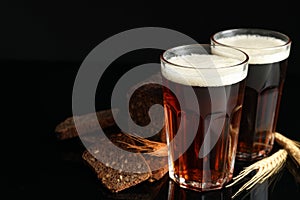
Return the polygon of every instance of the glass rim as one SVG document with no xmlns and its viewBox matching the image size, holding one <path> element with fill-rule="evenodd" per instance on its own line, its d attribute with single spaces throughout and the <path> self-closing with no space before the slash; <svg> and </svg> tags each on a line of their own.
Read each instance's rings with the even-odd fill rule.
<svg viewBox="0 0 300 200">
<path fill-rule="evenodd" d="M 247 49 L 252 50 L 250 49 L 257 50 L 271 50 L 279 48 L 282 48 L 290 45 L 292 41 L 290 37 L 287 35 L 281 32 L 273 30 L 268 29 L 256 28 L 235 28 L 233 29 L 228 29 L 217 32 L 210 36 L 211 41 L 215 43 L 216 44 L 230 47 L 234 47 L 243 49 Z M 236 32 L 239 31 L 252 31 L 249 33 L 245 33 L 235 34 L 238 35 L 257 35 L 266 36 L 260 33 L 265 32 L 273 34 L 267 37 L 271 37 L 284 41 L 285 43 L 280 45 L 276 45 L 269 47 L 248 47 L 232 45 L 225 44 L 218 41 L 219 40 L 215 38 L 217 35 L 232 32 Z M 227 37 L 222 37 L 225 38 Z"/>
<path fill-rule="evenodd" d="M 165 58 L 166 53 L 170 52 L 170 51 L 186 47 L 199 46 L 214 47 L 227 48 L 231 50 L 233 50 L 240 53 L 242 55 L 246 58 L 239 60 L 240 61 L 236 64 L 225 66 L 220 67 L 217 69 L 222 69 L 235 67 L 243 65 L 248 63 L 249 62 L 249 58 L 248 54 L 241 50 L 237 48 L 230 46 L 221 45 L 215 44 L 211 44 L 207 43 L 205 44 L 195 43 L 197 44 L 192 44 L 182 45 L 170 48 L 165 50 L 160 56 L 161 61 L 165 62 L 166 63 L 175 67 L 177 67 L 191 69 L 191 66 L 177 64 L 173 62 L 172 62 Z M 201 69 L 215 69 L 217 68 L 201 67 Z"/>
</svg>

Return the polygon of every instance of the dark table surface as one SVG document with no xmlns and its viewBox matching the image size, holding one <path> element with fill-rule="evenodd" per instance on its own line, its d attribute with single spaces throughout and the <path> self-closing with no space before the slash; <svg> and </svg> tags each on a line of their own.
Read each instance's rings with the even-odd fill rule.
<svg viewBox="0 0 300 200">
<path fill-rule="evenodd" d="M 91 170 L 84 162 L 81 157 L 84 147 L 78 138 L 62 141 L 57 139 L 54 132 L 56 125 L 72 115 L 72 86 L 81 63 L 42 62 L 4 61 L 3 65 L 9 66 L 13 71 L 15 67 L 24 68 L 14 77 L 23 82 L 17 88 L 19 92 L 18 107 L 18 123 L 10 127 L 14 130 L 19 128 L 24 131 L 16 131 L 12 134 L 10 139 L 14 139 L 19 147 L 9 149 L 16 156 L 7 155 L 7 170 L 4 175 L 7 179 L 5 191 L 13 198 L 50 199 L 230 199 L 231 195 L 241 186 L 243 182 L 233 187 L 213 192 L 198 193 L 181 189 L 169 179 L 167 175 L 159 181 L 151 184 L 146 182 L 116 194 L 112 194 L 104 188 Z M 300 169 L 295 167 L 294 163 L 289 158 L 284 167 L 280 172 L 261 184 L 256 185 L 252 190 L 244 192 L 235 199 L 250 199 L 254 200 L 296 199 L 300 199 Z M 295 92 L 299 91 L 298 86 L 298 76 L 288 73 L 283 93 L 277 130 L 292 139 L 300 141 L 299 124 L 299 108 Z M 109 98 L 102 96 L 97 109 L 105 109 L 109 103 Z M 38 95 L 37 99 L 28 100 L 28 87 L 34 88 L 33 93 Z M 235 175 L 247 164 L 236 162 Z M 282 148 L 276 144 L 273 151 Z M 107 83 L 107 88 L 112 87 Z M 25 77 L 25 73 L 29 75 Z"/>
</svg>

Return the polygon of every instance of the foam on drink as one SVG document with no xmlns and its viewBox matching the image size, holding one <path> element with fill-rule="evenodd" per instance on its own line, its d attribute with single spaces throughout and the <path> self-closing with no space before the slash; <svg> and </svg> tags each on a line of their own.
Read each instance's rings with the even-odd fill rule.
<svg viewBox="0 0 300 200">
<path fill-rule="evenodd" d="M 162 68 L 162 73 L 165 78 L 171 81 L 185 85 L 193 86 L 208 87 L 214 87 L 219 86 L 230 85 L 238 82 L 244 79 L 247 74 L 247 70 L 245 70 L 245 65 L 241 64 L 242 60 L 235 58 L 231 58 L 218 55 L 198 54 L 190 54 L 192 55 L 177 56 L 171 57 L 168 61 L 169 63 L 165 63 Z M 168 64 L 170 63 L 174 65 Z"/>
<path fill-rule="evenodd" d="M 249 64 L 266 64 L 281 61 L 285 59 L 289 56 L 290 49 L 290 45 L 286 46 L 287 42 L 277 38 L 273 37 L 264 36 L 256 35 L 250 35 L 238 35 L 230 37 L 225 37 L 217 39 L 217 42 L 225 45 L 232 46 L 236 47 L 245 52 L 249 55 Z"/>
</svg>

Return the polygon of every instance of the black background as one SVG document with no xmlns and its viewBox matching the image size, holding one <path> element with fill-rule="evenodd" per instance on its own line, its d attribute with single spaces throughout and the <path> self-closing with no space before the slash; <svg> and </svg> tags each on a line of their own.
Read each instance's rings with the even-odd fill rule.
<svg viewBox="0 0 300 200">
<path fill-rule="evenodd" d="M 61 199 L 62 197 L 77 198 L 99 199 L 101 195 L 97 195 L 97 181 L 92 173 L 77 161 L 81 159 L 76 153 L 73 159 L 69 152 L 78 152 L 82 150 L 78 141 L 66 142 L 58 142 L 54 136 L 54 129 L 56 125 L 66 118 L 72 115 L 72 90 L 74 79 L 82 61 L 92 49 L 104 40 L 116 34 L 129 29 L 141 27 L 162 27 L 172 29 L 183 33 L 193 38 L 200 43 L 209 43 L 209 37 L 215 32 L 230 28 L 249 27 L 271 29 L 287 34 L 292 40 L 292 45 L 287 74 L 281 105 L 277 130 L 294 139 L 300 140 L 299 126 L 299 106 L 296 96 L 299 90 L 300 70 L 298 66 L 300 62 L 300 45 L 298 21 L 300 17 L 296 6 L 286 1 L 275 6 L 263 6 L 260 2 L 240 1 L 232 9 L 227 9 L 228 2 L 221 4 L 211 1 L 204 4 L 200 2 L 196 4 L 181 2 L 163 6 L 161 2 L 141 2 L 137 4 L 125 4 L 113 3 L 109 5 L 102 2 L 95 3 L 87 1 L 75 2 L 60 2 L 56 3 L 52 1 L 32 2 L 10 2 L 3 5 L 0 13 L 1 21 L 1 50 L 0 57 L 3 83 L 5 95 L 3 99 L 14 105 L 3 104 L 8 112 L 3 128 L 7 130 L 2 141 L 6 161 L 4 175 L 7 180 L 5 184 L 11 197 L 52 198 Z M 106 108 L 109 104 L 109 91 L 118 75 L 130 65 L 152 62 L 157 62 L 160 51 L 150 50 L 135 52 L 124 57 L 116 64 L 122 64 L 123 68 L 111 72 L 103 83 L 107 90 L 100 94 L 98 109 Z M 278 199 L 289 196 L 289 192 L 281 192 L 271 198 Z M 299 195 L 299 187 L 291 185 L 292 189 L 298 191 L 290 195 Z M 284 181 L 293 178 L 287 175 L 282 184 L 283 191 L 286 186 Z"/>
</svg>

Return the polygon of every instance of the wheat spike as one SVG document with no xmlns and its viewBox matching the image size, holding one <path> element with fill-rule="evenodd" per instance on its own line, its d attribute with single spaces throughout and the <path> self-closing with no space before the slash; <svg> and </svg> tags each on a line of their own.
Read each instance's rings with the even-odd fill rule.
<svg viewBox="0 0 300 200">
<path fill-rule="evenodd" d="M 267 179 L 271 176 L 275 174 L 281 169 L 285 162 L 287 158 L 288 152 L 284 149 L 280 149 L 272 155 L 256 162 L 242 170 L 237 176 L 233 178 L 234 181 L 230 184 L 229 184 L 225 187 L 229 187 L 235 184 L 246 176 L 255 169 L 257 172 L 254 176 L 239 189 L 232 197 L 233 198 L 240 194 L 244 189 L 248 190 L 252 188 L 255 184 L 264 182 Z"/>
<path fill-rule="evenodd" d="M 284 148 L 289 154 L 294 161 L 300 166 L 300 143 L 297 141 L 292 140 L 277 132 L 275 132 L 275 138 L 276 142 Z"/>
<path fill-rule="evenodd" d="M 132 140 L 137 142 L 141 145 L 135 145 L 127 143 L 122 141 L 117 141 L 124 144 L 128 146 L 126 147 L 129 149 L 135 150 L 139 152 L 145 152 L 145 154 L 150 154 L 148 155 L 160 157 L 168 156 L 168 151 L 167 144 L 160 142 L 153 141 L 143 138 L 142 137 L 130 134 L 127 134 Z"/>
</svg>

